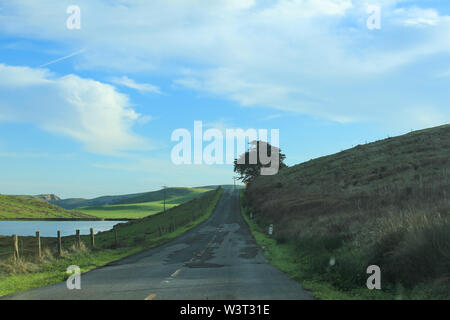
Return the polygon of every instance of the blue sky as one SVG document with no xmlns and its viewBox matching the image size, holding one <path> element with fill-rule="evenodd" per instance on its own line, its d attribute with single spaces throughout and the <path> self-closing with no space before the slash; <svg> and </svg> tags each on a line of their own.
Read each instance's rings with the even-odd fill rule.
<svg viewBox="0 0 450 320">
<path fill-rule="evenodd" d="M 202 120 L 206 128 L 280 129 L 280 146 L 291 165 L 349 148 L 355 145 L 449 122 L 450 46 L 450 6 L 448 1 L 265 0 L 216 0 L 95 1 L 80 0 L 0 1 L 0 194 L 29 194 L 54 193 L 63 197 L 89 197 L 156 190 L 162 186 L 192 186 L 232 183 L 232 167 L 228 165 L 173 165 L 169 154 L 176 143 L 170 140 L 171 133 L 178 128 L 193 130 L 193 121 Z M 81 29 L 69 30 L 66 25 L 68 5 L 77 5 L 81 11 Z M 368 5 L 377 5 L 381 10 L 381 30 L 368 30 L 366 23 L 371 14 L 367 12 Z"/>
</svg>

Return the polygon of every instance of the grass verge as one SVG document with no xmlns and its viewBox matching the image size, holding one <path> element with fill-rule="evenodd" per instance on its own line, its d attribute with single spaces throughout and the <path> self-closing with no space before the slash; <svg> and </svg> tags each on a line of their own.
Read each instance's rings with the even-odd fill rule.
<svg viewBox="0 0 450 320">
<path fill-rule="evenodd" d="M 95 238 L 96 249 L 87 249 L 84 244 L 89 242 L 89 236 L 82 236 L 82 244 L 80 249 L 75 246 L 76 241 L 74 236 L 64 237 L 62 241 L 64 250 L 62 257 L 56 257 L 56 238 L 43 238 L 42 243 L 44 248 L 42 258 L 38 258 L 31 253 L 22 257 L 16 263 L 10 256 L 0 261 L 0 296 L 57 283 L 66 280 L 69 276 L 65 273 L 69 265 L 78 265 L 83 273 L 147 249 L 163 244 L 193 228 L 210 217 L 214 210 L 224 190 L 220 188 L 206 193 L 201 197 L 190 201 L 184 204 L 170 209 L 163 213 L 158 214 L 142 219 L 132 221 L 116 226 L 117 241 L 113 230 L 97 234 Z M 35 239 L 31 237 L 21 237 L 25 248 L 24 252 L 30 252 L 35 244 Z M 1 237 L 0 246 L 10 245 L 12 237 Z"/>
<path fill-rule="evenodd" d="M 382 272 L 382 290 L 368 290 L 365 285 L 368 275 L 360 267 L 370 265 L 370 259 L 363 252 L 356 247 L 343 244 L 342 239 L 324 239 L 317 235 L 303 241 L 295 242 L 268 236 L 266 229 L 249 217 L 245 205 L 244 190 L 241 194 L 242 213 L 257 243 L 264 248 L 264 253 L 269 262 L 295 280 L 301 283 L 304 288 L 312 292 L 313 296 L 318 299 L 336 300 L 346 300 L 381 299 L 385 300 L 400 299 L 448 299 L 447 283 L 445 283 L 445 274 L 442 274 L 441 281 L 433 282 L 424 282 L 409 288 L 388 279 L 384 281 Z M 420 249 L 420 245 L 414 248 Z M 415 260 L 410 262 L 414 264 Z"/>
</svg>

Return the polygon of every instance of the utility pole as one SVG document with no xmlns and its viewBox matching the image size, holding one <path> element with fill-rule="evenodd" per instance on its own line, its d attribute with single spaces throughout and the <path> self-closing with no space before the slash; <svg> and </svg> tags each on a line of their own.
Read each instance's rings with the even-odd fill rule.
<svg viewBox="0 0 450 320">
<path fill-rule="evenodd" d="M 164 211 L 163 211 L 165 214 L 166 210 L 166 190 L 167 186 L 163 186 L 163 197 L 164 201 L 163 199 L 164 207 Z"/>
</svg>

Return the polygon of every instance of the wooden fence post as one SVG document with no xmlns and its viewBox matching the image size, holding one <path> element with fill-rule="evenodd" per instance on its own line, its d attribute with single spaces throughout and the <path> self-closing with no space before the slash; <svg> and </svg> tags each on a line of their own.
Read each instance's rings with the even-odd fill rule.
<svg viewBox="0 0 450 320">
<path fill-rule="evenodd" d="M 95 248 L 95 244 L 94 233 L 94 229 L 92 228 L 90 228 L 90 233 L 91 243 L 91 247 L 94 248 Z"/>
<path fill-rule="evenodd" d="M 159 234 L 160 238 L 162 235 L 162 233 L 161 226 L 158 226 Z"/>
<path fill-rule="evenodd" d="M 58 256 L 61 257 L 62 255 L 62 247 L 61 236 L 61 232 L 59 231 L 57 231 L 57 236 L 58 240 L 57 238 L 58 244 Z"/>
<path fill-rule="evenodd" d="M 81 241 L 80 230 L 76 230 L 76 246 L 79 250 L 81 247 Z"/>
<path fill-rule="evenodd" d="M 18 242 L 18 238 L 17 234 L 14 234 L 13 237 L 13 243 L 14 255 L 14 259 L 16 262 L 19 258 L 19 253 Z"/>
<path fill-rule="evenodd" d="M 40 232 L 38 231 L 36 232 L 37 248 L 37 255 L 40 259 L 41 255 L 41 247 Z"/>
<path fill-rule="evenodd" d="M 118 247 L 118 239 L 117 232 L 116 228 L 114 228 L 115 242 L 115 246 Z"/>
</svg>

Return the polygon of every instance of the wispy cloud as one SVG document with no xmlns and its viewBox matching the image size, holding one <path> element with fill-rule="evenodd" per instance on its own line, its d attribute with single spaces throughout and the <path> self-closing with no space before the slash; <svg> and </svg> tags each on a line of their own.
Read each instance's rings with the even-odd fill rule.
<svg viewBox="0 0 450 320">
<path fill-rule="evenodd" d="M 127 77 L 127 76 L 123 76 L 119 78 L 117 77 L 111 78 L 111 82 L 118 85 L 127 87 L 133 89 L 134 89 L 142 93 L 145 92 L 155 93 L 158 94 L 162 94 L 160 88 L 151 84 L 143 83 L 138 83 L 134 80 Z"/>
<path fill-rule="evenodd" d="M 283 116 L 280 114 L 271 114 L 273 115 L 269 115 L 265 117 L 259 119 L 259 121 L 267 121 L 280 118 Z"/>
<path fill-rule="evenodd" d="M 81 54 L 87 51 L 85 50 L 87 49 L 83 49 L 78 51 L 77 51 L 63 57 L 50 61 L 39 66 L 40 68 L 48 66 L 53 64 L 70 58 Z"/>
</svg>

